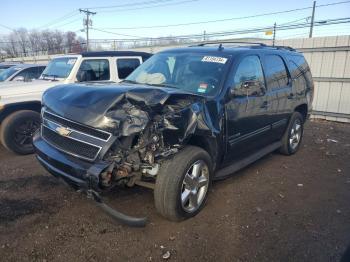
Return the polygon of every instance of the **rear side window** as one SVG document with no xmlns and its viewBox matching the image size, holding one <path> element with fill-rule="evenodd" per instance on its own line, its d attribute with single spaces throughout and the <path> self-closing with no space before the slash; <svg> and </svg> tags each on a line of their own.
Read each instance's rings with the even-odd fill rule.
<svg viewBox="0 0 350 262">
<path fill-rule="evenodd" d="M 264 59 L 265 72 L 267 81 L 267 85 L 271 90 L 285 87 L 287 86 L 289 81 L 286 67 L 281 57 L 277 55 L 266 55 Z"/>
<path fill-rule="evenodd" d="M 79 82 L 90 81 L 96 81 L 109 80 L 110 78 L 109 61 L 106 59 L 90 59 L 88 60 L 84 60 L 81 64 L 79 70 L 77 74 L 77 79 Z"/>
<path fill-rule="evenodd" d="M 132 73 L 140 64 L 140 60 L 135 58 L 119 58 L 121 59 L 117 59 L 117 65 L 118 75 L 119 79 L 124 79 Z"/>
<path fill-rule="evenodd" d="M 297 79 L 302 76 L 303 77 L 307 78 L 310 77 L 311 79 L 311 75 L 309 67 L 306 61 L 303 56 L 290 56 L 289 60 L 289 64 L 291 72 L 291 75 L 293 79 Z"/>
</svg>

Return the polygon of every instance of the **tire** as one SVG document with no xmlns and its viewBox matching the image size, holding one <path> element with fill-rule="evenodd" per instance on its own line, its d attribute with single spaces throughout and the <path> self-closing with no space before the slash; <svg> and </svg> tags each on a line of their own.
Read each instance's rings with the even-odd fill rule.
<svg viewBox="0 0 350 262">
<path fill-rule="evenodd" d="M 11 114 L 12 115 L 7 116 L 1 124 L 0 137 L 1 142 L 5 148 L 15 153 L 22 155 L 30 154 L 34 152 L 34 148 L 32 142 L 32 138 L 34 133 L 40 126 L 40 114 L 34 111 L 26 110 L 22 110 Z"/>
<path fill-rule="evenodd" d="M 294 112 L 291 117 L 286 131 L 281 141 L 282 142 L 282 146 L 279 150 L 281 154 L 287 155 L 291 155 L 297 152 L 299 148 L 302 141 L 303 134 L 304 128 L 304 119 L 302 115 L 298 112 Z"/>
<path fill-rule="evenodd" d="M 166 218 L 172 221 L 180 221 L 194 216 L 199 213 L 205 204 L 211 184 L 212 172 L 212 162 L 208 153 L 204 150 L 198 147 L 192 146 L 187 146 L 171 158 L 163 162 L 157 177 L 154 192 L 155 205 L 158 212 Z M 185 195 L 188 195 L 187 199 L 183 205 L 181 198 L 183 196 L 185 200 Z M 199 176 L 195 177 L 194 172 L 199 169 Z M 194 205 L 195 201 L 199 202 L 197 206 Z M 197 195 L 188 192 L 194 192 L 197 191 Z M 188 190 L 192 187 L 193 191 Z M 187 183 L 184 181 L 186 177 Z"/>
</svg>

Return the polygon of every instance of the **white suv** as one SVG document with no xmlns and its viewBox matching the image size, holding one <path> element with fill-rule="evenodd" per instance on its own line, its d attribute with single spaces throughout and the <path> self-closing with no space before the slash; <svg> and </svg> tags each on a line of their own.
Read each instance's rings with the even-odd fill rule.
<svg viewBox="0 0 350 262">
<path fill-rule="evenodd" d="M 31 82 L 0 83 L 0 139 L 5 148 L 19 154 L 26 154 L 33 153 L 32 136 L 35 131 L 40 125 L 40 120 L 41 98 L 44 91 L 51 87 L 61 84 L 75 83 L 91 81 L 96 82 L 120 82 L 142 63 L 151 56 L 151 54 L 142 52 L 120 51 L 104 51 L 102 52 L 87 52 L 77 55 L 67 55 L 55 58 L 51 60 L 39 79 Z"/>
</svg>

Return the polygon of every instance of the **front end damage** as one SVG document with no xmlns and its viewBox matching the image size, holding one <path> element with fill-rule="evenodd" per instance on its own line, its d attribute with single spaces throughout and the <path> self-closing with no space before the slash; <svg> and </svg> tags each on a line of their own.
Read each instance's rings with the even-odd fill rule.
<svg viewBox="0 0 350 262">
<path fill-rule="evenodd" d="M 152 188 L 163 161 L 179 151 L 194 134 L 206 137 L 217 138 L 223 123 L 215 121 L 221 113 L 218 106 L 214 103 L 210 105 L 204 98 L 174 89 L 129 85 L 109 86 L 87 85 L 67 85 L 53 88 L 47 91 L 43 97 L 42 123 L 41 132 L 35 136 L 34 141 L 39 161 L 49 172 L 85 192 L 91 197 L 108 213 L 120 221 L 132 226 L 142 226 L 146 223 L 146 219 L 129 217 L 110 208 L 103 203 L 100 193 L 116 186 L 130 186 L 139 185 Z"/>
</svg>

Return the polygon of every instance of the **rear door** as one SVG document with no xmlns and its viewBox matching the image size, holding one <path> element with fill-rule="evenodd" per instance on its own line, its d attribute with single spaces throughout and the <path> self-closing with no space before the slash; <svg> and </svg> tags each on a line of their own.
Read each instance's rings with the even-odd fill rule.
<svg viewBox="0 0 350 262">
<path fill-rule="evenodd" d="M 266 79 L 268 103 L 270 107 L 271 111 L 271 138 L 276 141 L 281 138 L 286 128 L 290 114 L 292 110 L 292 100 L 294 97 L 294 93 L 292 89 L 292 81 L 285 62 L 282 56 L 278 54 L 265 54 L 263 57 L 263 65 Z"/>
<path fill-rule="evenodd" d="M 231 85 L 235 94 L 233 98 L 225 105 L 227 129 L 227 135 L 228 145 L 226 157 L 227 162 L 233 159 L 242 158 L 260 148 L 266 145 L 268 136 L 270 131 L 270 112 L 269 105 L 267 100 L 265 82 L 261 61 L 259 55 L 249 55 L 242 58 L 237 67 L 233 71 L 233 79 Z M 251 87 L 251 88 L 244 87 L 248 81 L 255 81 L 260 84 L 260 88 Z"/>
</svg>

